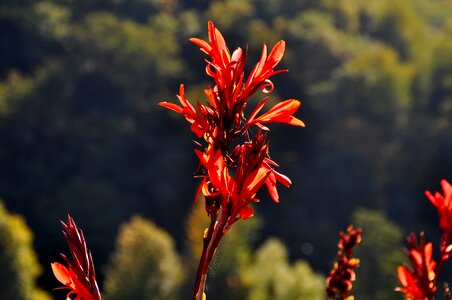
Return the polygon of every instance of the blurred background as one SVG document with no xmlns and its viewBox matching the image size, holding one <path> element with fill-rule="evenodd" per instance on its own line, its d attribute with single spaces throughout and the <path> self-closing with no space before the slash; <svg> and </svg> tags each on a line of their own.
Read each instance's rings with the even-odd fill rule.
<svg viewBox="0 0 452 300">
<path fill-rule="evenodd" d="M 308 125 L 303 129 L 278 124 L 270 127 L 271 155 L 293 182 L 291 189 L 281 188 L 281 203 L 277 205 L 263 192 L 254 219 L 238 224 L 222 244 L 210 271 L 207 292 L 210 299 L 323 299 L 324 280 L 335 258 L 338 233 L 351 223 L 363 228 L 363 241 L 356 251 L 361 260 L 355 294 L 357 299 L 402 299 L 393 289 L 397 285 L 396 266 L 404 261 L 402 249 L 407 232 L 425 230 L 428 240 L 439 241 L 436 210 L 425 197 L 424 190 L 440 191 L 440 178 L 452 179 L 452 0 L 216 0 L 46 0 L 4 0 L 0 2 L 0 199 L 0 239 L 1 299 L 64 299 L 64 293 L 51 291 L 60 284 L 51 275 L 50 262 L 60 260 L 59 252 L 68 253 L 59 223 L 69 212 L 84 231 L 92 251 L 104 299 L 190 299 L 205 220 L 204 208 L 192 202 L 198 182 L 192 176 L 197 164 L 192 148 L 194 136 L 181 116 L 157 106 L 158 101 L 176 101 L 179 83 L 185 83 L 188 99 L 204 101 L 203 89 L 212 83 L 204 71 L 205 55 L 187 39 L 191 37 L 206 37 L 208 20 L 213 20 L 223 33 L 231 50 L 249 45 L 249 69 L 258 61 L 263 41 L 271 48 L 280 38 L 286 41 L 286 53 L 280 67 L 291 71 L 273 78 L 276 88 L 271 96 L 272 102 L 295 97 L 303 102 L 297 116 Z M 451 279 L 450 265 L 446 264 L 444 280 Z"/>
</svg>

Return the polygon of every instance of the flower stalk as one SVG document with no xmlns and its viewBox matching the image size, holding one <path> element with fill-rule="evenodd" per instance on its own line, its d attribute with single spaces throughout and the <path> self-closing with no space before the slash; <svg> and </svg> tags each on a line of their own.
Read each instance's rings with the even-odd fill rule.
<svg viewBox="0 0 452 300">
<path fill-rule="evenodd" d="M 330 273 L 326 280 L 327 287 L 326 290 L 328 300 L 353 300 L 354 296 L 350 294 L 353 286 L 353 282 L 356 279 L 355 270 L 359 265 L 359 259 L 354 257 L 353 256 L 353 248 L 361 242 L 361 234 L 362 230 L 359 228 L 355 230 L 351 224 L 345 232 L 340 232 L 340 238 L 338 244 L 337 260 L 334 264 Z"/>
<path fill-rule="evenodd" d="M 51 264 L 52 270 L 55 276 L 60 283 L 64 285 L 63 289 L 68 289 L 67 299 L 84 300 L 101 300 L 101 295 L 98 286 L 93 262 L 91 252 L 87 246 L 82 230 L 78 228 L 73 219 L 68 214 L 68 223 L 61 222 L 63 228 L 63 232 L 69 247 L 71 254 L 71 258 L 61 254 L 66 263 L 66 266 L 57 262 Z"/>
<path fill-rule="evenodd" d="M 204 197 L 206 211 L 211 220 L 210 226 L 205 231 L 203 237 L 203 249 L 195 282 L 194 300 L 203 299 L 208 267 L 222 238 L 233 224 L 240 219 L 244 220 L 253 216 L 253 204 L 258 202 L 257 192 L 265 185 L 274 202 L 279 203 L 277 182 L 289 188 L 291 184 L 290 179 L 276 170 L 280 166 L 269 157 L 269 144 L 267 140 L 269 129 L 267 125 L 271 123 L 283 123 L 303 127 L 304 123 L 293 115 L 300 106 L 300 101 L 293 99 L 285 100 L 275 105 L 264 113 L 260 113 L 268 101 L 268 96 L 258 103 L 248 118 L 245 111 L 249 98 L 260 89 L 265 95 L 273 91 L 274 86 L 269 77 L 288 70 L 274 70 L 284 55 L 285 41 L 278 42 L 268 54 L 264 43 L 260 59 L 246 78 L 244 71 L 247 53 L 239 47 L 231 53 L 221 33 L 212 22 L 208 22 L 208 41 L 196 38 L 189 39 L 211 58 L 207 61 L 206 74 L 213 78 L 215 85 L 205 90 L 207 101 L 206 105 L 198 102 L 194 105 L 186 98 L 184 85 L 180 86 L 178 98 L 180 105 L 161 101 L 159 105 L 182 115 L 191 125 L 192 132 L 200 139 L 194 151 L 199 160 L 197 176 L 202 179 L 196 194 L 195 199 L 200 195 Z M 257 127 L 257 132 L 251 129 Z"/>
</svg>

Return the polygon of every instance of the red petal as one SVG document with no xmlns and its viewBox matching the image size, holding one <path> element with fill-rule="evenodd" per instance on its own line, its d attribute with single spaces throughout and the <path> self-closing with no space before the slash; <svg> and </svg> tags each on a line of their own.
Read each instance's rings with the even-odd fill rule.
<svg viewBox="0 0 452 300">
<path fill-rule="evenodd" d="M 183 108 L 173 103 L 168 102 L 164 101 L 165 102 L 159 102 L 158 105 L 174 111 L 178 113 L 182 113 L 183 109 Z"/>
<path fill-rule="evenodd" d="M 53 262 L 55 263 L 51 263 L 52 270 L 54 275 L 57 279 L 59 281 L 63 284 L 67 286 L 70 286 L 71 284 L 71 279 L 70 274 L 68 268 L 61 264 L 57 262 Z"/>
<path fill-rule="evenodd" d="M 189 41 L 200 47 L 200 49 L 204 52 L 209 55 L 210 51 L 211 53 L 212 48 L 207 42 L 201 39 L 197 38 L 190 38 Z"/>
<path fill-rule="evenodd" d="M 265 181 L 266 186 L 269 193 L 274 202 L 279 203 L 279 196 L 276 185 L 276 179 L 273 173 L 270 173 L 266 180 Z"/>
<path fill-rule="evenodd" d="M 267 61 L 269 65 L 273 68 L 280 62 L 284 54 L 285 48 L 285 41 L 283 40 L 281 40 L 274 46 L 271 52 L 268 57 Z"/>
<path fill-rule="evenodd" d="M 239 213 L 240 213 L 240 218 L 243 220 L 247 219 L 253 216 L 253 210 L 251 206 L 246 206 L 242 208 Z"/>
<path fill-rule="evenodd" d="M 242 189 L 240 195 L 242 199 L 247 199 L 251 196 L 255 194 L 262 185 L 266 179 L 270 172 L 267 168 L 263 167 L 260 167 L 260 168 L 251 173 L 246 179 L 243 184 Z"/>
<path fill-rule="evenodd" d="M 254 119 L 256 116 L 264 106 L 267 101 L 269 97 L 265 97 L 256 107 L 253 111 L 252 113 L 248 119 L 247 123 L 251 123 Z"/>
<path fill-rule="evenodd" d="M 288 100 L 284 101 L 277 104 L 267 112 L 262 115 L 253 121 L 252 123 L 262 123 L 262 124 L 274 122 L 286 123 L 291 125 L 300 126 L 304 127 L 305 125 L 302 121 L 292 116 L 292 114 L 296 112 L 300 105 L 300 101 L 293 99 Z"/>
<path fill-rule="evenodd" d="M 291 180 L 285 175 L 278 172 L 274 170 L 272 170 L 272 172 L 275 176 L 276 180 L 286 187 L 290 187 L 292 184 Z"/>
</svg>

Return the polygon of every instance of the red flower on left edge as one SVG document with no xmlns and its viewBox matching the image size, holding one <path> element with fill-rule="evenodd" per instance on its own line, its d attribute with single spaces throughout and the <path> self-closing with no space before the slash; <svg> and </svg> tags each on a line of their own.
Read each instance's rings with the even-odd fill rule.
<svg viewBox="0 0 452 300">
<path fill-rule="evenodd" d="M 93 262 L 90 250 L 87 247 L 83 233 L 76 225 L 73 219 L 68 215 L 68 223 L 61 222 L 64 230 L 63 233 L 66 239 L 70 249 L 72 259 L 62 254 L 61 255 L 66 262 L 67 266 L 64 265 L 57 262 L 51 264 L 54 275 L 64 286 L 62 289 L 70 289 L 66 299 L 83 300 L 101 300 L 101 297 L 97 283 Z M 75 298 L 70 297 L 75 296 Z"/>
</svg>

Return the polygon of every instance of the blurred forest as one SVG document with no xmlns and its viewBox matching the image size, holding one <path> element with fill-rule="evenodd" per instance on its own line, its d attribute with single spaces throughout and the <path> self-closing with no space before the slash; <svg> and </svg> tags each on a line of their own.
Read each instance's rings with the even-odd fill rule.
<svg viewBox="0 0 452 300">
<path fill-rule="evenodd" d="M 275 205 L 265 193 L 256 209 L 259 217 L 242 223 L 231 236 L 208 294 L 214 299 L 323 299 L 296 291 L 295 277 L 307 293 L 330 268 L 335 257 L 338 232 L 352 222 L 363 227 L 362 260 L 357 282 L 356 299 L 401 299 L 394 291 L 396 266 L 401 260 L 403 237 L 408 231 L 424 229 L 428 238 L 438 241 L 436 210 L 424 196 L 424 189 L 438 190 L 441 177 L 452 180 L 452 0 L 191 0 L 2 0 L 0 6 L 0 195 L 9 211 L 23 216 L 34 235 L 34 245 L 43 273 L 37 284 L 48 292 L 59 284 L 51 275 L 50 262 L 57 260 L 60 252 L 68 253 L 59 223 L 69 212 L 84 231 L 93 254 L 101 286 L 107 297 L 115 294 L 115 286 L 132 266 L 151 264 L 153 260 L 137 254 L 143 263 L 128 262 L 123 252 L 138 253 L 133 241 L 149 235 L 169 250 L 162 254 L 149 243 L 144 245 L 178 269 L 182 265 L 191 270 L 196 262 L 196 243 L 201 244 L 203 208 L 192 209 L 197 181 L 192 177 L 196 164 L 191 133 L 181 117 L 157 106 L 158 101 L 174 101 L 180 83 L 185 83 L 189 99 L 204 101 L 202 90 L 211 83 L 204 71 L 204 53 L 187 41 L 189 37 L 206 37 L 208 20 L 213 20 L 225 36 L 230 48 L 249 46 L 249 68 L 258 60 L 263 42 L 271 47 L 282 38 L 288 43 L 281 67 L 291 72 L 274 77 L 276 89 L 270 98 L 274 101 L 290 98 L 302 99 L 302 107 L 297 116 L 308 125 L 303 130 L 280 124 L 271 128 L 271 154 L 294 183 L 290 189 L 281 189 L 281 204 Z M 192 274 L 173 275 L 161 269 L 160 278 L 191 292 Z M 157 288 L 164 299 L 184 299 L 151 284 L 144 292 Z M 283 269 L 266 274 L 263 263 L 267 260 Z M 151 219 L 156 225 L 146 225 L 141 234 L 136 225 Z M 274 276 L 278 274 L 293 274 L 290 280 Z M 235 287 L 225 293 L 221 286 Z M 134 237 L 127 240 L 127 231 Z M 285 283 L 284 291 L 277 290 Z"/>
</svg>

